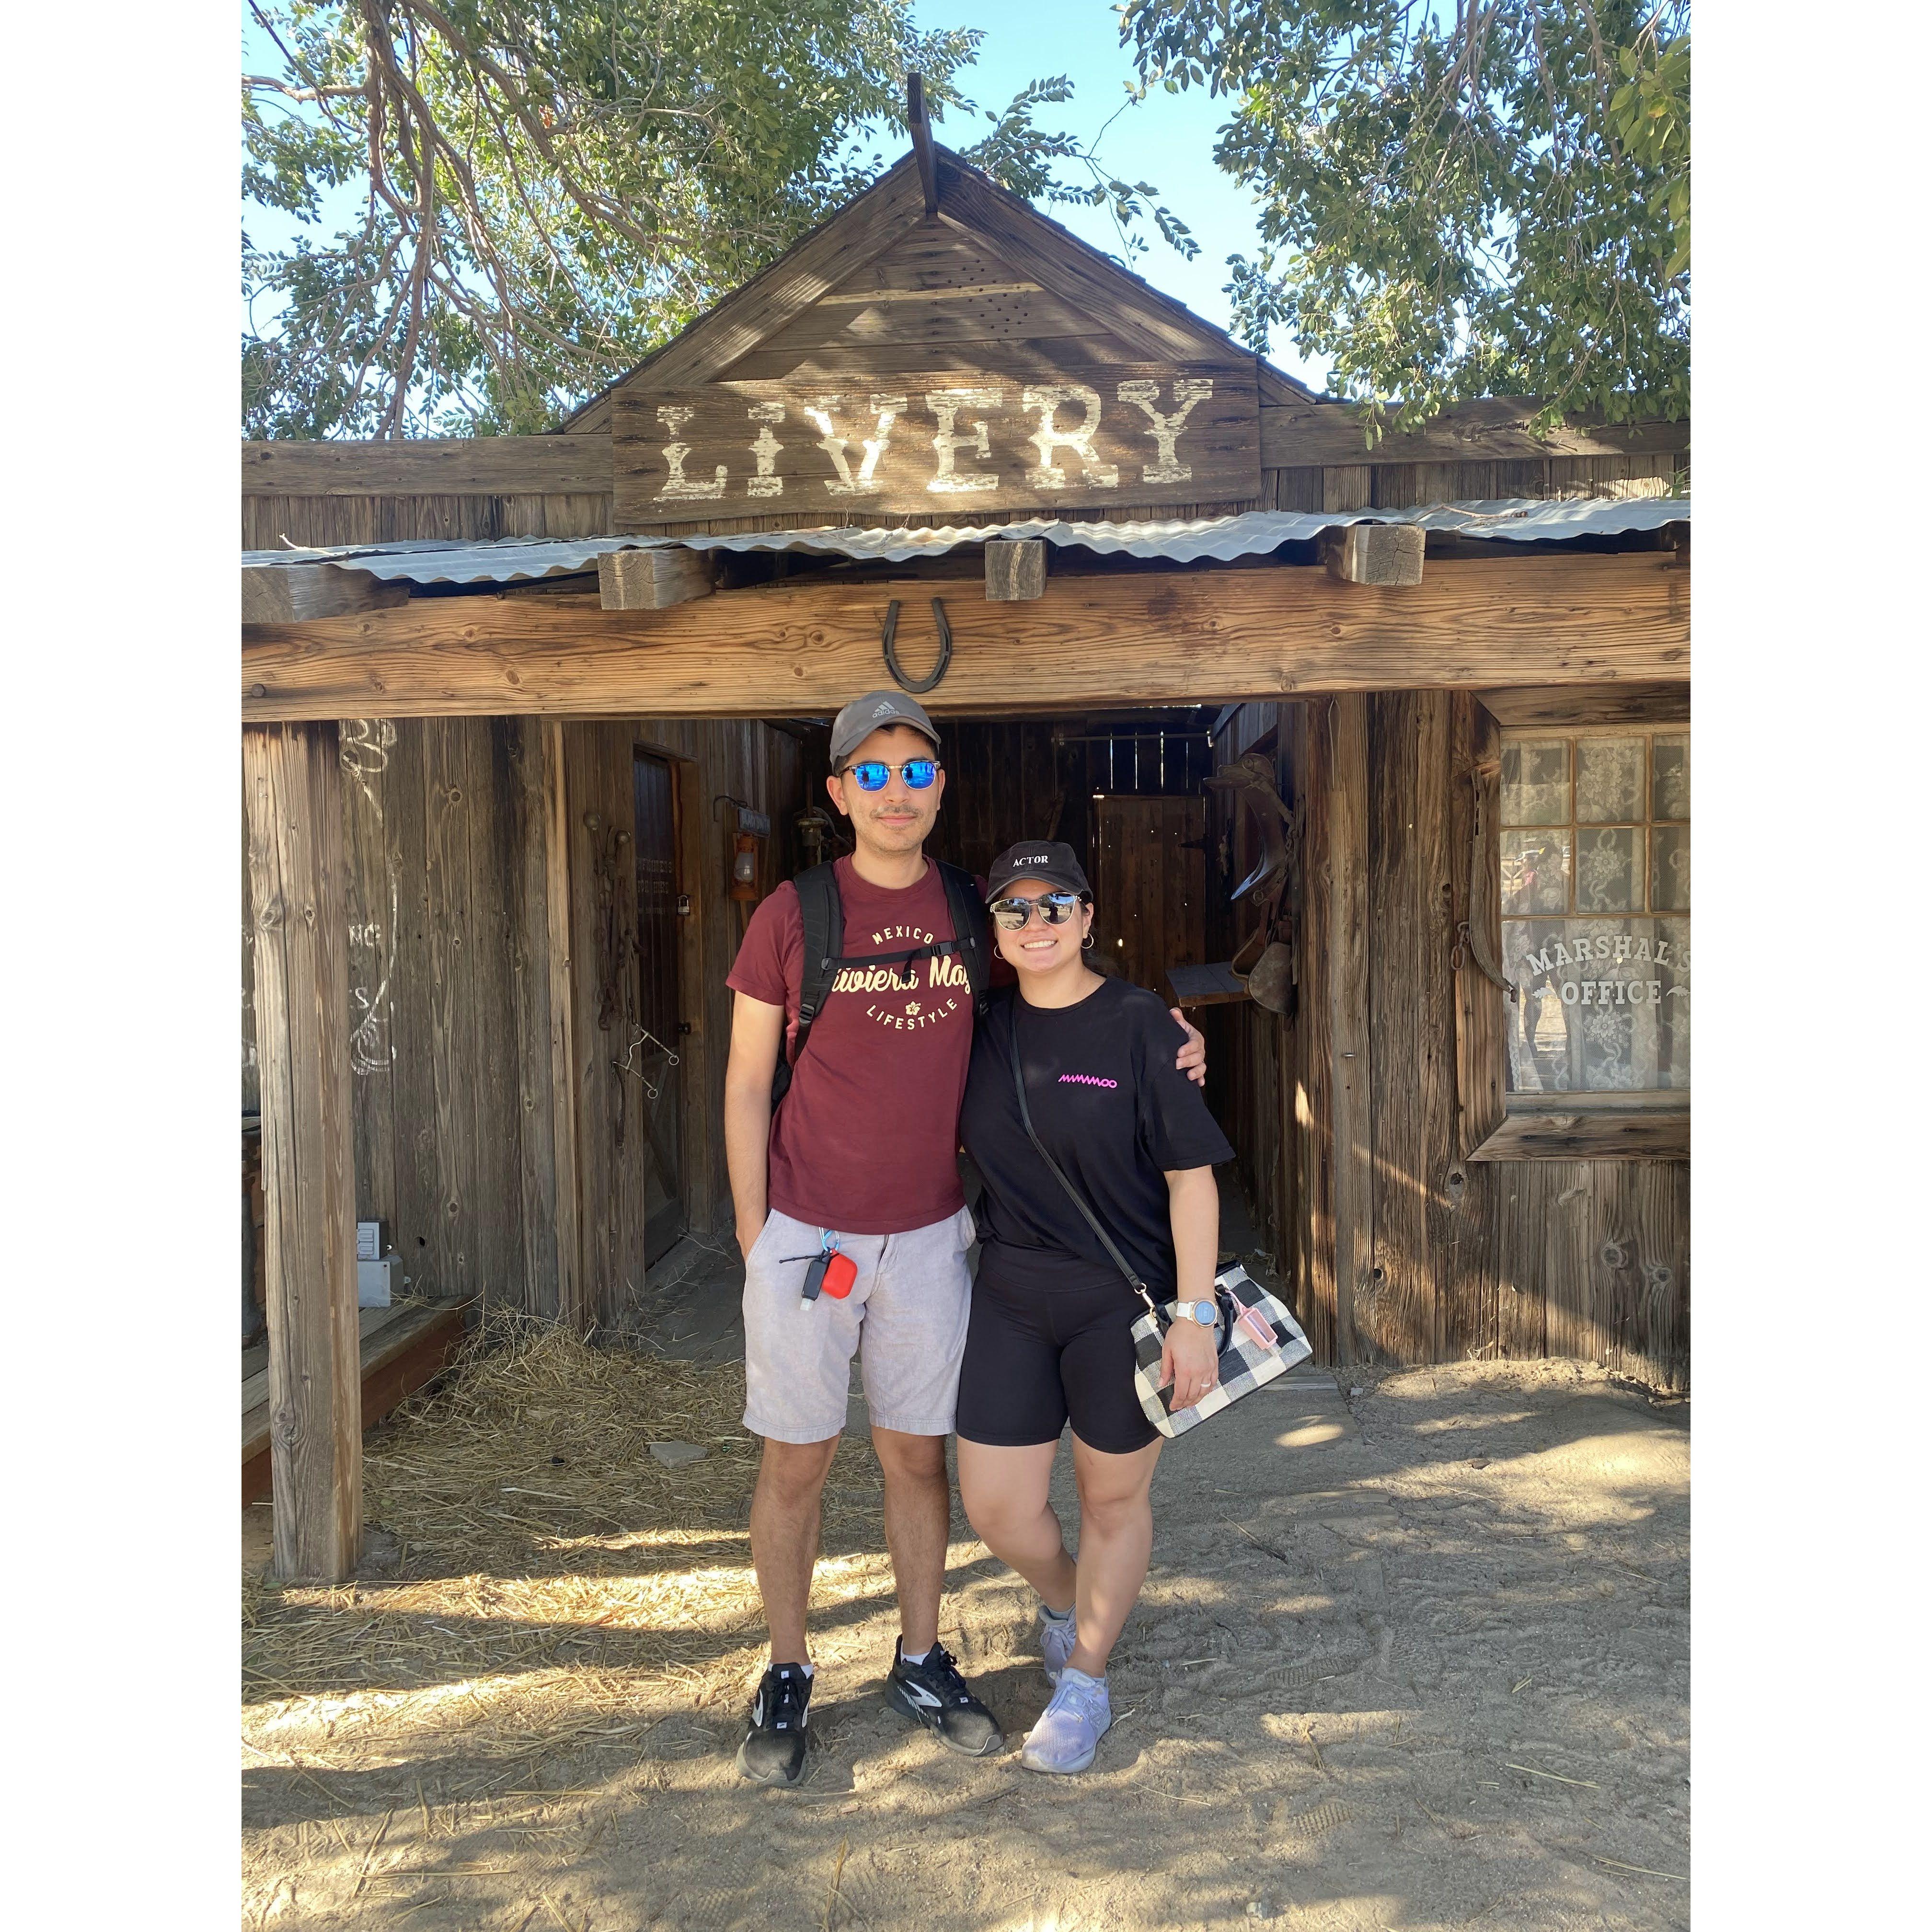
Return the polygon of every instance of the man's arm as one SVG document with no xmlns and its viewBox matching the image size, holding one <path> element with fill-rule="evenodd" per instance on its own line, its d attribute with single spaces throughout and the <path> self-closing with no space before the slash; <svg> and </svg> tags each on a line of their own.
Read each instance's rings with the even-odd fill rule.
<svg viewBox="0 0 1932 1932">
<path fill-rule="evenodd" d="M 1176 1070 L 1185 1073 L 1198 1086 L 1205 1085 L 1205 1052 L 1204 1036 L 1186 1020 L 1180 1007 L 1169 1008 L 1172 1015 L 1188 1036 L 1176 1058 Z"/>
<path fill-rule="evenodd" d="M 736 991 L 724 1084 L 724 1135 L 738 1242 L 747 1257 L 767 1217 L 767 1154 L 771 1117 L 771 1089 L 786 1019 L 784 1009 Z"/>
</svg>

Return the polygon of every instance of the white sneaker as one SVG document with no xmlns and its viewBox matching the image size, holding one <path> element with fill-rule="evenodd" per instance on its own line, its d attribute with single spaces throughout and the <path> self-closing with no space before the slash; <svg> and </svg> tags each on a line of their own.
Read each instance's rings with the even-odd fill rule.
<svg viewBox="0 0 1932 1932">
<path fill-rule="evenodd" d="M 1100 1738 L 1112 1725 L 1111 1708 L 1106 1678 L 1092 1677 L 1069 1664 L 1064 1666 L 1054 1696 L 1025 1740 L 1021 1754 L 1021 1764 L 1031 1770 L 1058 1774 L 1076 1774 L 1091 1765 Z"/>
<path fill-rule="evenodd" d="M 1048 1617 L 1042 1604 L 1039 1613 L 1041 1648 L 1046 1676 L 1051 1684 L 1058 1684 L 1077 1642 L 1075 1619 L 1071 1614 L 1064 1620 Z"/>
</svg>

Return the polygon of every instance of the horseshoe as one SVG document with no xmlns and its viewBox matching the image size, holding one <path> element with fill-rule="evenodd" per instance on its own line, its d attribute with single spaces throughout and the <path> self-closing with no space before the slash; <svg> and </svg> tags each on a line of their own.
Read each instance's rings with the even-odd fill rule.
<svg viewBox="0 0 1932 1932">
<path fill-rule="evenodd" d="M 886 668 L 897 684 L 910 694 L 922 694 L 935 688 L 946 674 L 952 652 L 952 638 L 941 599 L 934 597 L 931 602 L 940 641 L 938 659 L 932 672 L 923 680 L 914 680 L 906 675 L 898 659 L 894 649 L 899 604 L 896 599 L 889 601 L 881 638 L 882 652 Z"/>
</svg>

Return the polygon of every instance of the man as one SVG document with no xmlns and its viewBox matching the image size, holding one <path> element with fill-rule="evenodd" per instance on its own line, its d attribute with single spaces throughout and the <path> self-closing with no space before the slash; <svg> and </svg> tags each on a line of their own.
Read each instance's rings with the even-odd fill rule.
<svg viewBox="0 0 1932 1932">
<path fill-rule="evenodd" d="M 938 1639 L 951 1501 L 944 1459 L 968 1324 L 973 1225 L 959 1186 L 957 1126 L 974 1030 L 974 998 L 963 953 L 989 959 L 981 894 L 951 889 L 922 851 L 945 788 L 937 731 L 921 705 L 896 691 L 871 692 L 844 706 L 832 727 L 828 795 L 851 827 L 856 850 L 833 868 L 842 922 L 838 970 L 795 1060 L 775 1120 L 771 1097 L 780 1054 L 796 1041 L 805 970 L 805 917 L 796 888 L 782 884 L 754 911 L 728 982 L 736 994 L 724 1095 L 727 1152 L 745 1275 L 748 1428 L 764 1440 L 751 1520 L 751 1546 L 772 1646 L 737 1766 L 754 1782 L 789 1786 L 802 1774 L 812 1676 L 805 1623 L 820 1531 L 821 1493 L 846 1418 L 851 1357 L 859 1354 L 874 1446 L 884 1473 L 884 1520 L 902 1626 L 886 1687 L 888 1702 L 958 1751 L 982 1756 L 1002 1748 L 1000 1728 Z M 856 1267 L 847 1292 L 816 1263 L 836 1253 Z M 1205 1058 L 1200 1036 L 1191 1029 L 1180 1064 L 1194 1072 Z"/>
</svg>

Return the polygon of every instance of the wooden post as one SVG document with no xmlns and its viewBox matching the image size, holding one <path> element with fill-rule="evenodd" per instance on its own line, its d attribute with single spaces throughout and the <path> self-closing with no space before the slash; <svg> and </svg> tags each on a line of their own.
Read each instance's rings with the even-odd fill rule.
<svg viewBox="0 0 1932 1932">
<path fill-rule="evenodd" d="M 621 610 L 662 609 L 712 594 L 712 560 L 708 554 L 686 548 L 665 547 L 606 552 L 598 559 L 600 604 L 603 609 Z"/>
<path fill-rule="evenodd" d="M 922 74 L 915 70 L 907 76 L 908 118 L 922 191 L 925 217 L 930 221 L 938 212 L 940 197 L 933 140 L 924 98 Z"/>
<path fill-rule="evenodd" d="M 331 721 L 245 728 L 242 734 L 250 872 L 255 926 L 255 992 L 265 1192 L 274 1557 L 278 1575 L 286 1580 L 337 1584 L 351 1577 L 360 1558 L 362 1520 L 360 1369 L 349 1049 L 348 924 L 338 725 Z"/>
<path fill-rule="evenodd" d="M 580 1230 L 576 1055 L 574 1048 L 574 992 L 572 976 L 568 803 L 562 724 L 548 719 L 542 725 L 545 829 L 553 1132 L 554 1135 L 559 1318 L 580 1330 L 587 1327 Z"/>
<path fill-rule="evenodd" d="M 984 546 L 986 596 L 989 601 L 1031 601 L 1045 595 L 1047 568 L 1047 544 L 1042 539 L 995 539 Z"/>
<path fill-rule="evenodd" d="M 1421 526 L 1357 524 L 1324 533 L 1320 548 L 1328 574 L 1338 580 L 1372 586 L 1412 587 L 1422 583 L 1426 536 Z"/>
<path fill-rule="evenodd" d="M 1372 1178 L 1369 1039 L 1368 792 L 1366 698 L 1350 692 L 1331 699 L 1326 726 L 1330 734 L 1328 775 L 1328 1006 L 1332 1133 L 1336 1360 L 1346 1366 L 1358 1359 L 1354 1300 L 1372 1265 Z"/>
<path fill-rule="evenodd" d="M 242 573 L 243 622 L 246 624 L 285 623 L 402 606 L 410 600 L 407 585 L 383 583 L 368 572 L 324 563 L 244 566 Z"/>
</svg>

